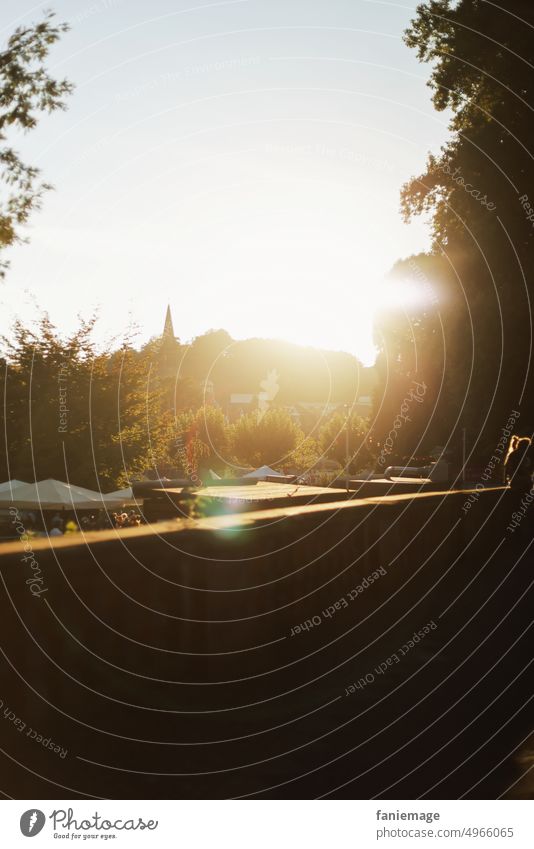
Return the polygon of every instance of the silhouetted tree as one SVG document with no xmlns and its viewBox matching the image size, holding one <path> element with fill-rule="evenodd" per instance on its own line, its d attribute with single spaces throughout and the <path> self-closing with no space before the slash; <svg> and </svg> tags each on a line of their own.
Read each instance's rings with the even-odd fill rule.
<svg viewBox="0 0 534 849">
<path fill-rule="evenodd" d="M 433 235 L 432 260 L 438 273 L 445 262 L 451 270 L 441 306 L 447 321 L 447 371 L 445 388 L 450 404 L 441 409 L 443 430 L 458 441 L 460 427 L 468 427 L 471 449 L 489 451 L 512 410 L 521 407 L 523 427 L 534 424 L 534 384 L 531 365 L 531 304 L 534 293 L 532 261 L 534 232 L 529 204 L 534 205 L 534 164 L 530 150 L 534 91 L 534 68 L 531 61 L 534 8 L 528 0 L 511 0 L 506 6 L 474 0 L 431 0 L 420 5 L 405 38 L 407 45 L 417 51 L 418 58 L 432 66 L 429 82 L 436 110 L 452 110 L 451 137 L 438 154 L 430 154 L 424 172 L 408 181 L 402 192 L 402 207 L 406 218 L 431 212 Z M 427 341 L 425 358 L 428 362 L 435 341 Z"/>
</svg>

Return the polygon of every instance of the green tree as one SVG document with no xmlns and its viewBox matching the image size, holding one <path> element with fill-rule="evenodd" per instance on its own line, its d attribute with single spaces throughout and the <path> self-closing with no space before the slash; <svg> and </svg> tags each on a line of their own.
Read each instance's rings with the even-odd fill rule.
<svg viewBox="0 0 534 849">
<path fill-rule="evenodd" d="M 295 471 L 298 473 L 303 473 L 312 469 L 320 459 L 321 455 L 320 447 L 317 441 L 310 436 L 306 436 L 302 439 L 300 439 L 296 447 L 288 456 L 288 462 L 283 464 L 283 469 L 289 471 Z"/>
<path fill-rule="evenodd" d="M 175 435 L 173 456 L 186 476 L 195 474 L 209 466 L 216 472 L 224 471 L 229 462 L 228 454 L 229 442 L 229 431 L 222 411 L 217 407 L 209 405 L 201 407 L 195 411 L 191 410 L 177 415 L 174 426 Z"/>
<path fill-rule="evenodd" d="M 319 443 L 324 457 L 334 460 L 344 467 L 346 462 L 346 438 L 347 416 L 341 413 L 336 413 L 322 426 L 319 437 Z M 349 468 L 353 471 L 367 467 L 374 461 L 368 439 L 368 423 L 359 416 L 351 415 L 349 419 L 349 433 L 348 444 Z"/>
<path fill-rule="evenodd" d="M 211 330 L 195 338 L 190 345 L 185 348 L 180 368 L 180 376 L 185 378 L 190 377 L 202 384 L 209 379 L 214 380 L 214 376 L 220 368 L 232 342 L 230 335 L 224 330 Z"/>
<path fill-rule="evenodd" d="M 283 469 L 291 465 L 291 456 L 295 449 L 304 442 L 305 438 L 303 433 L 286 410 L 279 408 L 272 408 L 261 417 L 254 412 L 241 417 L 232 427 L 231 441 L 232 447 L 237 463 L 258 467 L 262 465 L 270 465 Z"/>
<path fill-rule="evenodd" d="M 68 339 L 62 340 L 48 318 L 44 316 L 35 331 L 17 322 L 10 338 L 4 340 L 5 356 L 3 396 L 0 423 L 5 439 L 5 451 L 0 453 L 0 475 L 1 479 L 16 478 L 31 481 L 50 477 L 105 491 L 116 488 L 141 475 L 149 467 L 155 468 L 166 459 L 172 418 L 162 407 L 160 396 L 150 388 L 147 364 L 127 342 L 118 352 L 98 351 L 92 337 L 95 320 L 84 321 Z"/>
<path fill-rule="evenodd" d="M 17 28 L 8 41 L 6 49 L 0 55 L 0 180 L 7 188 L 7 193 L 0 202 L 0 251 L 13 244 L 22 241 L 19 228 L 27 222 L 32 211 L 39 208 L 44 192 L 52 187 L 41 181 L 39 169 L 24 163 L 17 152 L 8 142 L 8 131 L 18 130 L 27 131 L 36 127 L 38 114 L 65 108 L 65 98 L 72 90 L 72 84 L 66 80 L 55 80 L 47 71 L 44 63 L 52 46 L 68 28 L 67 23 L 53 24 L 54 13 L 48 12 L 42 21 L 34 25 Z M 0 264 L 0 274 L 4 274 L 7 263 L 3 260 Z"/>
</svg>

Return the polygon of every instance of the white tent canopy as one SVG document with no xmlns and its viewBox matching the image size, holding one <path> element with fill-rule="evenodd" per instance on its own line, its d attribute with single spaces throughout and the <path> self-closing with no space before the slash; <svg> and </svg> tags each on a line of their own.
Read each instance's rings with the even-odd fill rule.
<svg viewBox="0 0 534 849">
<path fill-rule="evenodd" d="M 245 478 L 252 478 L 259 479 L 264 478 L 268 476 L 274 476 L 283 477 L 282 474 L 265 465 L 244 475 Z"/>
<path fill-rule="evenodd" d="M 45 510 L 76 509 L 114 509 L 126 504 L 135 504 L 136 500 L 133 495 L 131 487 L 109 493 L 103 493 L 52 479 L 48 479 L 31 484 L 16 480 L 10 481 L 0 484 L 0 508 L 14 505 L 21 509 Z"/>
<path fill-rule="evenodd" d="M 132 488 L 130 487 L 105 494 L 95 493 L 100 503 L 100 507 L 104 507 L 109 509 L 115 507 L 119 507 L 124 504 L 135 504 L 136 500 L 132 492 Z"/>
<path fill-rule="evenodd" d="M 0 506 L 12 504 L 22 509 L 41 509 L 45 510 L 54 509 L 97 509 L 102 507 L 102 497 L 100 493 L 87 489 L 51 479 L 47 479 L 33 484 L 23 484 L 15 486 L 12 491 L 8 488 L 0 491 Z"/>
<path fill-rule="evenodd" d="M 16 479 L 14 479 L 0 484 L 0 493 L 6 493 L 10 494 L 15 491 L 15 489 L 21 486 L 27 486 L 27 483 Z"/>
</svg>

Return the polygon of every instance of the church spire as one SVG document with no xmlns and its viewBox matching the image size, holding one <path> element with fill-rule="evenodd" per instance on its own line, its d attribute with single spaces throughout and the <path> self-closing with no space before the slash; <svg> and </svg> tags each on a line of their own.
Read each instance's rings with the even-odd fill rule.
<svg viewBox="0 0 534 849">
<path fill-rule="evenodd" d="M 175 340 L 172 317 L 171 312 L 170 305 L 168 305 L 167 308 L 164 327 L 163 333 L 162 335 L 164 339 L 171 338 L 169 339 Z"/>
</svg>

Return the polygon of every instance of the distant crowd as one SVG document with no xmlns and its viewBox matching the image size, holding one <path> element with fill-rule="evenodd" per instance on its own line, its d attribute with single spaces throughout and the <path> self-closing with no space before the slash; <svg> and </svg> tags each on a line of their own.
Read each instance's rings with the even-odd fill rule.
<svg viewBox="0 0 534 849">
<path fill-rule="evenodd" d="M 143 516 L 135 509 L 116 511 L 109 511 L 105 509 L 80 511 L 65 510 L 55 512 L 51 510 L 38 513 L 31 510 L 16 511 L 26 534 L 36 537 L 57 537 L 71 534 L 110 529 L 116 529 L 136 527 L 145 523 Z M 499 478 L 493 478 L 496 485 L 503 484 L 507 485 L 515 492 L 523 495 L 528 494 L 529 499 L 534 498 L 534 442 L 531 438 L 514 434 L 509 440 L 504 463 L 500 468 Z M 5 526 L 7 533 L 1 536 L 13 538 L 12 522 Z M 494 456 L 492 462 L 499 462 Z M 477 489 L 484 485 L 479 483 Z"/>
<path fill-rule="evenodd" d="M 108 512 L 104 508 L 88 515 L 78 516 L 70 512 L 63 514 L 57 513 L 49 519 L 39 520 L 34 511 L 21 511 L 21 520 L 28 534 L 35 536 L 43 536 L 56 537 L 74 533 L 102 530 L 113 528 L 120 528 L 135 527 L 141 525 L 143 521 L 141 514 L 133 509 L 121 512 Z"/>
</svg>

